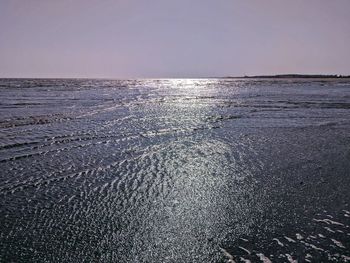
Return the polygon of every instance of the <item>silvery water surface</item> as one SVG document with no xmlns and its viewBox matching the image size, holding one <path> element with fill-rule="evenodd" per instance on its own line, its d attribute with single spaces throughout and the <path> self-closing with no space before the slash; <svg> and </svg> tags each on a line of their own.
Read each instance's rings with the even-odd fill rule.
<svg viewBox="0 0 350 263">
<path fill-rule="evenodd" d="M 177 79 L 149 80 L 1 79 L 0 87 L 0 262 L 251 262 L 327 262 L 348 262 L 350 257 L 350 81 L 338 79 L 286 79 L 282 80 L 262 79 Z"/>
</svg>

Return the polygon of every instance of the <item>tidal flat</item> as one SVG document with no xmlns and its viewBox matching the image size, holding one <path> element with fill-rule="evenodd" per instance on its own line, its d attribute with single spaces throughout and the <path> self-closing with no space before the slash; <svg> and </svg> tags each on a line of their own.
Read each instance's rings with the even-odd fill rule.
<svg viewBox="0 0 350 263">
<path fill-rule="evenodd" d="M 154 79 L 132 80 L 76 79 L 0 79 L 0 262 L 297 262 L 350 262 L 350 81 L 346 79 L 224 79 Z"/>
</svg>

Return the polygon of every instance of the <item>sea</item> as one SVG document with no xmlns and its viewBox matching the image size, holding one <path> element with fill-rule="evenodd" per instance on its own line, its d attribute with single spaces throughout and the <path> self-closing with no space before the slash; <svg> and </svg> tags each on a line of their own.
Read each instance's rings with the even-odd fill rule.
<svg viewBox="0 0 350 263">
<path fill-rule="evenodd" d="M 118 80 L 96 79 L 0 79 L 0 262 L 246 262 L 350 262 L 350 79 L 252 79 L 212 78 L 208 79 L 150 79 Z"/>
</svg>

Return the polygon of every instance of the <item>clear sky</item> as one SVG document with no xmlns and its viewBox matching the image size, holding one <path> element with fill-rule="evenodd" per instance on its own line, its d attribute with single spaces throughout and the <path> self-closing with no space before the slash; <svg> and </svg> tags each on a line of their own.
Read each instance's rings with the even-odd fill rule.
<svg viewBox="0 0 350 263">
<path fill-rule="evenodd" d="M 315 73 L 350 74 L 350 0 L 105 0 L 0 0 L 0 77 L 102 77 L 121 78 L 144 77 L 198 77 L 215 76 L 293 73 Z"/>
</svg>

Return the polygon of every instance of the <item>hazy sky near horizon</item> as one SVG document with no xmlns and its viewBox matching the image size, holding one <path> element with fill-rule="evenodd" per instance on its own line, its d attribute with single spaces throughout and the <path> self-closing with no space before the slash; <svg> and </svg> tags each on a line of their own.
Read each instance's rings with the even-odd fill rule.
<svg viewBox="0 0 350 263">
<path fill-rule="evenodd" d="M 0 0 L 0 77 L 100 77 L 121 78 L 144 77 L 198 77 L 215 76 L 296 73 L 350 74 L 350 0 L 159 0 Z"/>
</svg>

